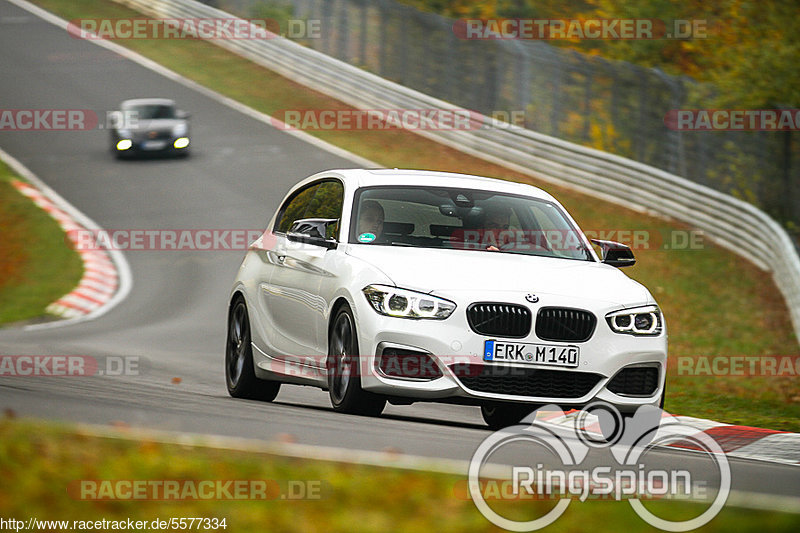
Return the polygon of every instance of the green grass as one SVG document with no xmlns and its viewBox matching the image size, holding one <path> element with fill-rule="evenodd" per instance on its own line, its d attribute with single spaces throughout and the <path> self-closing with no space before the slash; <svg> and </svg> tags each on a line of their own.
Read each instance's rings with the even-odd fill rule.
<svg viewBox="0 0 800 533">
<path fill-rule="evenodd" d="M 637 250 L 637 265 L 625 271 L 648 287 L 662 306 L 669 326 L 671 356 L 718 355 L 783 355 L 800 353 L 783 300 L 768 273 L 762 272 L 736 255 L 707 243 L 700 249 L 680 251 L 661 249 Z M 309 131 L 314 135 L 388 167 L 437 169 L 478 174 L 539 185 L 555 195 L 575 217 L 584 230 L 641 230 L 656 235 L 689 229 L 681 225 L 645 215 L 565 189 L 537 182 L 529 177 L 464 154 L 405 131 Z M 126 40 L 118 42 L 208 87 L 266 113 L 289 109 L 345 109 L 349 107 L 202 40 Z M 676 413 L 800 432 L 800 397 L 796 386 L 797 378 L 703 378 L 668 375 L 667 409 Z M 80 18 L 124 18 L 141 14 L 107 0 L 36 0 L 38 4 L 68 20 Z"/>
<path fill-rule="evenodd" d="M 0 255 L 0 324 L 35 319 L 46 315 L 45 309 L 49 304 L 72 290 L 78 283 L 84 270 L 79 254 L 67 244 L 66 235 L 55 220 L 15 189 L 10 182 L 14 179 L 19 179 L 4 163 L 0 162 Z"/>
<path fill-rule="evenodd" d="M 465 477 L 329 462 L 153 442 L 94 437 L 66 427 L 40 422 L 0 419 L 0 471 L 4 472 L 0 488 L 0 512 L 3 518 L 53 520 L 148 520 L 187 517 L 226 518 L 226 532 L 262 531 L 277 532 L 366 532 L 499 531 L 483 518 L 462 489 Z M 267 491 L 274 500 L 114 500 L 94 501 L 81 498 L 74 488 L 83 480 L 194 480 L 266 480 L 280 492 Z M 564 515 L 545 531 L 633 531 L 652 531 L 625 502 L 573 502 Z M 726 508 L 702 531 L 798 531 L 800 515 Z M 674 520 L 691 518 L 706 509 L 703 505 L 660 501 L 646 506 L 660 516 Z M 540 516 L 552 503 L 494 502 L 490 505 L 504 515 L 526 520 Z M 283 500 L 277 494 L 288 495 L 288 486 L 300 481 L 319 488 L 319 499 Z"/>
</svg>

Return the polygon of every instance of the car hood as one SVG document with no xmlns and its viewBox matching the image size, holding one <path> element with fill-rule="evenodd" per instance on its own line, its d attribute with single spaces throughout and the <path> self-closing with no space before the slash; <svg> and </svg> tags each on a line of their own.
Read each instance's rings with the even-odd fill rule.
<svg viewBox="0 0 800 533">
<path fill-rule="evenodd" d="M 365 261 L 381 271 L 398 286 L 427 293 L 442 295 L 481 291 L 496 292 L 534 293 L 538 296 L 553 295 L 578 300 L 597 300 L 609 305 L 623 306 L 650 303 L 654 301 L 648 290 L 616 268 L 596 262 L 540 257 L 498 252 L 429 249 L 385 246 L 353 245 L 348 247 L 347 254 Z"/>
</svg>

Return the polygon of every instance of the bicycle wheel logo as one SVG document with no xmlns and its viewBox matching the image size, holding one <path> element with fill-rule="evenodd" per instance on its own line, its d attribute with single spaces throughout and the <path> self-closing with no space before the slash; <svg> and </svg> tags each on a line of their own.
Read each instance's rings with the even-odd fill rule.
<svg viewBox="0 0 800 533">
<path fill-rule="evenodd" d="M 625 417 L 613 406 L 604 402 L 595 402 L 574 415 L 566 415 L 556 406 L 545 406 L 537 412 L 550 412 L 549 420 L 560 420 L 560 424 L 544 421 L 534 412 L 520 424 L 493 433 L 478 446 L 471 460 L 468 475 L 469 494 L 479 511 L 496 526 L 512 531 L 525 532 L 539 530 L 555 522 L 566 510 L 573 499 L 585 500 L 592 497 L 628 501 L 638 516 L 653 527 L 672 532 L 690 531 L 708 523 L 719 513 L 727 500 L 730 490 L 730 468 L 726 457 L 718 443 L 698 429 L 680 422 L 656 407 L 642 405 L 632 417 Z M 540 457 L 544 454 L 556 460 L 556 468 L 543 468 L 541 464 L 516 464 L 511 467 L 511 483 L 513 494 L 531 494 L 557 500 L 556 504 L 541 516 L 530 520 L 515 520 L 502 515 L 490 506 L 483 492 L 481 472 L 503 448 L 509 449 L 532 446 L 539 454 L 525 453 L 524 457 Z M 686 520 L 671 520 L 654 513 L 643 504 L 642 499 L 681 497 L 689 500 L 698 484 L 705 485 L 709 480 L 698 481 L 691 471 L 681 468 L 660 469 L 648 467 L 644 457 L 647 452 L 667 444 L 673 444 L 705 453 L 715 464 L 713 478 L 717 479 L 716 494 L 708 507 L 698 515 Z M 593 449 L 604 449 L 609 452 L 615 464 L 591 466 L 588 460 Z M 565 429 L 564 422 L 572 419 L 572 426 Z"/>
</svg>

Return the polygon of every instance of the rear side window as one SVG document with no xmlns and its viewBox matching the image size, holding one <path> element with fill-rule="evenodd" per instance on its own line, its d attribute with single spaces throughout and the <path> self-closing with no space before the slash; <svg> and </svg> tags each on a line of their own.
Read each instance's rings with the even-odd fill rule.
<svg viewBox="0 0 800 533">
<path fill-rule="evenodd" d="M 280 233 L 287 233 L 294 221 L 307 218 L 341 218 L 344 192 L 343 185 L 338 181 L 329 180 L 313 184 L 293 195 L 282 207 L 274 231 Z M 333 237 L 338 234 L 338 224 L 329 226 L 329 237 Z"/>
</svg>

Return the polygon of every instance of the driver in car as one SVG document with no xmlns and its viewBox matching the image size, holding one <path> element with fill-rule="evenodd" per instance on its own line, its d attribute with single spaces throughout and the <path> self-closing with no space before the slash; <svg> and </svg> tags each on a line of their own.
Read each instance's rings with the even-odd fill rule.
<svg viewBox="0 0 800 533">
<path fill-rule="evenodd" d="M 382 205 L 374 200 L 364 200 L 360 206 L 357 227 L 357 238 L 359 242 L 366 243 L 380 241 L 382 237 L 385 214 Z"/>
<path fill-rule="evenodd" d="M 499 251 L 502 246 L 513 241 L 512 233 L 508 231 L 510 223 L 511 209 L 505 206 L 489 206 L 486 211 L 482 239 L 483 244 L 487 245 L 486 250 L 491 251 Z"/>
</svg>

